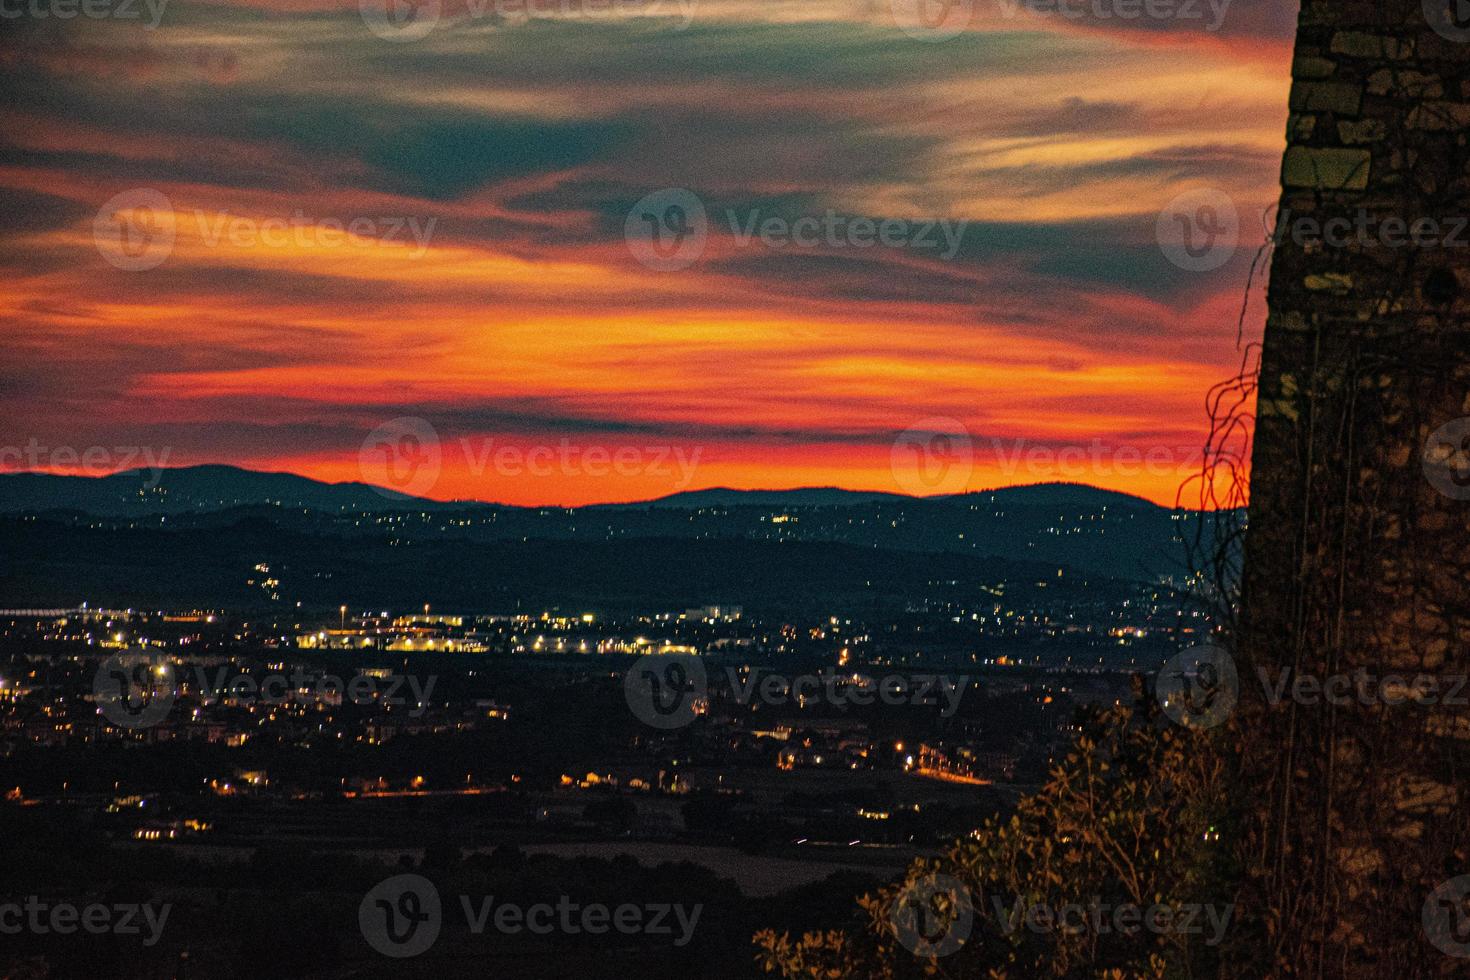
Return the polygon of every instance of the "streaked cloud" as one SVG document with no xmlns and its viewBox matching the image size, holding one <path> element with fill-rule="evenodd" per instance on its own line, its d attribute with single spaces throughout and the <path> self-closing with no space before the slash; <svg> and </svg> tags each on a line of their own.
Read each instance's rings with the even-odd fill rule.
<svg viewBox="0 0 1470 980">
<path fill-rule="evenodd" d="M 1237 0 L 1218 33 L 1181 23 L 1130 24 L 1019 14 L 983 4 L 956 37 L 930 44 L 898 29 L 888 5 L 701 0 L 684 26 L 677 4 L 627 5 L 622 15 L 484 16 L 454 4 L 423 40 L 394 45 L 366 30 L 355 3 L 277 2 L 226 6 L 173 0 L 156 31 L 108 20 L 23 23 L 0 54 L 0 212 L 7 255 L 0 309 L 14 362 L 0 378 L 0 407 L 20 442 L 167 444 L 173 463 L 228 461 L 350 480 L 362 436 L 389 417 L 429 418 L 449 439 L 656 441 L 703 448 L 699 485 L 778 486 L 821 482 L 894 490 L 888 455 L 895 434 L 930 416 L 960 419 L 978 441 L 1190 447 L 1202 439 L 1204 390 L 1236 369 L 1236 321 L 1261 211 L 1272 201 L 1284 130 L 1290 29 L 1270 5 Z M 1154 237 L 1159 210 L 1182 190 L 1217 187 L 1238 203 L 1247 238 L 1233 260 L 1211 273 L 1189 273 L 1169 263 Z M 678 273 L 645 268 L 625 246 L 624 226 L 634 202 L 665 187 L 692 192 L 712 219 L 701 257 Z M 110 265 L 93 240 L 93 218 L 114 195 L 145 186 L 166 195 L 172 248 L 158 267 L 133 273 Z M 918 248 L 846 243 L 770 246 L 737 230 L 830 214 L 847 221 L 964 224 L 952 258 Z M 499 481 L 449 466 L 435 494 L 541 503 L 633 499 L 661 492 L 655 481 L 560 478 Z M 1169 476 L 1100 474 L 1092 482 L 1172 501 Z M 974 483 L 1046 480 L 1047 474 L 1013 474 L 980 460 Z"/>
</svg>

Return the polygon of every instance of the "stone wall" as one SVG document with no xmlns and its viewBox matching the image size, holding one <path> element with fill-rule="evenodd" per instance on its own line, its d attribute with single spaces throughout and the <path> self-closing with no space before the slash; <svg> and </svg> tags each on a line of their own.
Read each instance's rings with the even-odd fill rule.
<svg viewBox="0 0 1470 980">
<path fill-rule="evenodd" d="M 1431 941 L 1423 925 L 1426 900 L 1442 882 L 1470 872 L 1470 711 L 1460 705 L 1401 703 L 1361 695 L 1362 681 L 1424 673 L 1449 680 L 1470 671 L 1470 425 L 1461 436 L 1453 421 L 1470 415 L 1470 25 L 1450 21 L 1455 0 L 1307 1 L 1300 18 L 1258 405 L 1239 655 L 1246 739 L 1244 784 L 1253 794 L 1242 856 L 1254 875 L 1245 911 L 1261 930 L 1239 959 L 1259 958 L 1268 975 L 1392 977 L 1470 975 L 1470 963 Z M 1322 679 L 1347 674 L 1353 683 L 1350 705 L 1290 696 L 1275 706 L 1264 696 L 1258 670 L 1276 678 L 1283 667 Z M 1432 480 L 1421 457 L 1430 445 Z"/>
</svg>

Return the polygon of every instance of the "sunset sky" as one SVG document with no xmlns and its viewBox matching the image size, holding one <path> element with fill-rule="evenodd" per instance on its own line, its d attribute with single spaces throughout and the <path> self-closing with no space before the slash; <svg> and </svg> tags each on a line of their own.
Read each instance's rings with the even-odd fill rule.
<svg viewBox="0 0 1470 980">
<path fill-rule="evenodd" d="M 683 488 L 825 486 L 938 493 L 1068 478 L 1171 502 L 1205 430 L 1205 391 L 1238 370 L 1237 316 L 1283 150 L 1293 8 L 1248 0 L 1191 21 L 1045 15 L 986 0 L 930 31 L 898 0 L 546 1 L 529 18 L 510 0 L 445 6 L 421 38 L 386 40 L 369 28 L 381 8 L 321 0 L 218 4 L 137 0 L 138 18 L 26 17 L 1 28 L 0 196 L 6 357 L 0 364 L 0 445 L 26 448 L 44 470 L 97 472 L 138 446 L 173 466 L 217 461 L 344 481 L 372 477 L 372 432 L 399 419 L 436 442 L 432 475 L 412 488 L 430 497 L 569 504 L 649 498 Z M 1241 248 L 1216 270 L 1184 270 L 1158 244 L 1161 208 L 1200 187 L 1225 193 L 1240 211 Z M 643 261 L 635 202 L 671 189 L 706 210 L 699 253 L 684 269 Z M 827 216 L 906 230 L 888 245 L 843 239 L 767 244 L 742 229 Z M 946 431 L 960 468 L 926 483 L 904 469 L 912 432 Z M 937 221 L 964 231 L 951 252 L 936 224 L 927 244 L 914 236 Z M 86 468 L 54 449 L 103 447 Z M 1245 337 L 1261 330 L 1256 302 Z"/>
</svg>

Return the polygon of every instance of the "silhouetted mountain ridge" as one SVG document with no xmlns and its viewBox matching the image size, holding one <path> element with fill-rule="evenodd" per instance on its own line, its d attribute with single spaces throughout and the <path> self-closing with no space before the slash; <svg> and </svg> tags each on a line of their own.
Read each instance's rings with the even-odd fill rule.
<svg viewBox="0 0 1470 980">
<path fill-rule="evenodd" d="M 257 471 L 229 465 L 209 464 L 187 467 L 127 470 L 101 477 L 65 476 L 31 472 L 0 474 L 0 513 L 32 513 L 73 510 L 106 517 L 217 511 L 255 505 L 310 508 L 330 511 L 435 510 L 514 506 L 481 501 L 435 501 L 360 482 L 329 483 L 285 472 Z M 824 487 L 780 489 L 740 489 L 717 487 L 682 492 L 646 501 L 589 505 L 587 509 L 754 507 L 841 507 L 880 503 L 960 500 L 966 497 L 992 497 L 1032 504 L 1085 504 L 1111 502 L 1157 507 L 1140 497 L 1077 483 L 1052 483 L 1000 488 L 961 495 L 920 498 L 895 493 Z"/>
<path fill-rule="evenodd" d="M 446 504 L 407 496 L 364 483 L 328 483 L 290 473 L 256 471 L 233 466 L 214 464 L 156 470 L 132 469 L 100 477 L 63 476 L 39 473 L 0 474 L 0 513 L 41 512 L 52 510 L 73 510 L 108 517 L 226 510 L 233 507 L 265 504 L 339 511 L 359 511 L 462 507 L 462 503 Z"/>
<path fill-rule="evenodd" d="M 1164 508 L 1141 498 L 1079 484 L 1047 484 L 926 498 L 828 488 L 753 491 L 713 488 L 635 504 L 576 507 L 522 507 L 474 502 L 435 502 L 395 496 L 360 483 L 328 484 L 289 474 L 258 473 L 231 467 L 197 467 L 92 478 L 16 475 L 0 477 L 0 512 L 44 518 L 53 527 L 97 524 L 159 533 L 200 531 L 217 534 L 305 534 L 349 543 L 388 535 L 399 543 L 478 546 L 505 542 L 570 544 L 615 549 L 646 539 L 725 543 L 734 552 L 738 542 L 796 543 L 874 549 L 885 552 L 942 554 L 1067 567 L 1120 580 L 1148 581 L 1185 575 L 1186 542 L 1202 532 L 1208 541 L 1215 528 L 1208 515 Z"/>
</svg>

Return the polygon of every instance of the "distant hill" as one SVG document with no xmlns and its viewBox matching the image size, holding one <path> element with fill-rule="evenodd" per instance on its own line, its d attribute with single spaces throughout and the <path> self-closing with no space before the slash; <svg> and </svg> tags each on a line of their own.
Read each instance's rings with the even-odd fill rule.
<svg viewBox="0 0 1470 980">
<path fill-rule="evenodd" d="M 132 470 L 95 478 L 30 473 L 0 474 L 0 513 L 42 512 L 50 510 L 76 511 L 108 517 L 216 511 L 263 504 L 334 511 L 363 511 L 445 507 L 464 508 L 464 504 L 445 504 L 413 498 L 364 483 L 331 484 L 288 473 L 261 472 L 224 465 L 205 465 L 156 471 Z"/>
<path fill-rule="evenodd" d="M 745 490 L 726 488 L 713 488 L 679 493 L 643 502 L 602 506 L 624 508 L 664 507 L 694 509 L 717 507 L 759 507 L 774 508 L 843 507 L 876 503 L 951 503 L 971 498 L 1006 501 L 1015 500 L 1026 504 L 1045 505 L 1102 504 L 1157 506 L 1140 497 L 1077 483 L 1050 483 L 1009 487 L 960 494 L 923 497 L 876 491 L 858 491 L 829 487 L 800 488 L 781 490 Z"/>
<path fill-rule="evenodd" d="M 289 473 L 256 471 L 228 465 L 204 465 L 160 470 L 129 470 L 102 477 L 61 476 L 37 473 L 0 473 L 0 513 L 40 513 L 48 511 L 74 511 L 105 517 L 212 512 L 252 506 L 301 507 L 332 512 L 392 510 L 460 510 L 483 505 L 477 502 L 443 502 L 413 497 L 361 482 L 327 483 Z M 778 508 L 843 507 L 880 503 L 899 504 L 952 502 L 981 497 L 1030 505 L 1125 503 L 1154 507 L 1141 498 L 1080 484 L 1058 483 L 1012 487 L 954 496 L 919 498 L 893 493 L 822 487 L 762 490 L 744 490 L 719 487 L 679 493 L 647 501 L 589 506 L 586 510 L 669 508 L 689 509 L 753 507 Z"/>
<path fill-rule="evenodd" d="M 688 491 L 638 503 L 609 505 L 604 506 L 629 508 L 650 507 L 690 508 L 755 506 L 776 507 L 842 506 L 879 501 L 907 501 L 915 498 L 893 493 L 853 491 L 829 487 L 780 490 L 742 490 L 727 488 L 711 488 L 695 491 Z"/>
<path fill-rule="evenodd" d="M 1164 509 L 1139 496 L 1077 483 L 1046 483 L 1040 484 L 1007 487 L 973 493 L 964 496 L 990 498 L 1002 503 L 1013 501 L 1027 505 L 1086 505 L 1137 506 Z"/>
<path fill-rule="evenodd" d="M 256 472 L 225 466 L 204 466 L 94 478 L 18 474 L 0 476 L 0 513 L 50 517 L 52 527 L 103 522 L 118 528 L 239 533 L 242 524 L 329 539 L 356 540 L 389 534 L 403 544 L 458 542 L 470 545 L 547 542 L 619 547 L 641 540 L 806 543 L 874 549 L 887 553 L 953 554 L 971 558 L 1063 566 L 1122 580 L 1151 581 L 1185 574 L 1186 543 L 1201 533 L 1210 541 L 1214 524 L 1206 515 L 1164 508 L 1138 497 L 1079 484 L 1048 484 L 927 498 L 829 488 L 744 491 L 718 487 L 640 503 L 572 508 L 436 502 L 406 497 L 359 483 L 328 484 L 289 474 Z"/>
</svg>

